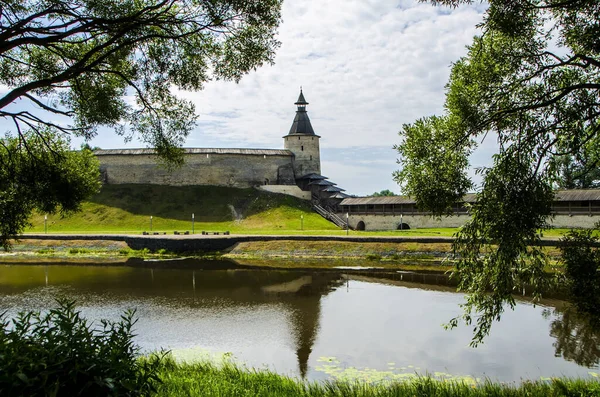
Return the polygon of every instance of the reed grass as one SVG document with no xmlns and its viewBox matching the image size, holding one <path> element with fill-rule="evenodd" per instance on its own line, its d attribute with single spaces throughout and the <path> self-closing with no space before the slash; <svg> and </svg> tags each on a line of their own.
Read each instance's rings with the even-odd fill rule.
<svg viewBox="0 0 600 397">
<path fill-rule="evenodd" d="M 447 382 L 424 376 L 415 378 L 404 382 L 382 382 L 376 383 L 331 381 L 319 382 L 306 382 L 274 373 L 270 371 L 250 369 L 228 362 L 217 364 L 209 362 L 179 363 L 169 358 L 164 361 L 160 374 L 163 383 L 158 386 L 158 396 L 217 396 L 221 397 L 232 396 L 242 397 L 249 396 L 267 396 L 364 397 L 372 396 L 383 397 L 391 396 L 398 397 L 408 396 L 413 397 L 493 396 L 498 397 L 518 396 L 541 397 L 576 396 L 587 397 L 600 395 L 600 383 L 595 380 L 557 378 L 546 381 L 526 381 L 520 384 L 511 383 L 507 384 L 495 383 L 488 381 L 479 384 L 457 381 Z"/>
</svg>

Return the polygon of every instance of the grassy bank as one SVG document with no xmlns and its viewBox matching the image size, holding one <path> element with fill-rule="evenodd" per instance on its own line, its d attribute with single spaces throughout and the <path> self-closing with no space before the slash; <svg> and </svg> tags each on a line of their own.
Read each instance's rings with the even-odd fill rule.
<svg viewBox="0 0 600 397">
<path fill-rule="evenodd" d="M 238 234 L 258 234 L 271 235 L 276 234 L 345 235 L 346 231 L 342 230 L 313 211 L 309 202 L 294 197 L 251 189 L 243 189 L 209 186 L 114 185 L 105 185 L 100 192 L 82 205 L 81 211 L 64 218 L 59 215 L 47 215 L 46 228 L 48 233 L 112 233 L 135 234 L 150 230 L 150 217 L 152 217 L 152 231 L 168 232 L 192 230 L 192 214 L 195 214 L 194 231 L 228 231 Z M 453 236 L 457 228 L 421 229 L 359 232 L 350 230 L 350 235 L 389 236 Z M 32 227 L 25 233 L 43 233 L 45 229 L 44 214 L 37 213 L 31 219 Z M 554 229 L 543 232 L 545 237 L 561 237 L 565 229 Z"/>
<path fill-rule="evenodd" d="M 276 234 L 283 231 L 300 233 L 309 230 L 318 234 L 329 234 L 340 229 L 311 210 L 309 202 L 294 197 L 259 191 L 255 189 L 241 189 L 221 187 L 195 186 L 174 187 L 153 185 L 105 185 L 99 194 L 83 204 L 81 211 L 64 218 L 57 215 L 48 215 L 47 224 L 47 233 L 139 233 L 150 230 L 150 219 L 152 215 L 152 230 L 170 232 L 192 230 L 192 213 L 195 217 L 194 229 L 198 232 L 203 230 L 218 231 L 228 230 L 235 233 L 253 233 Z M 31 219 L 32 227 L 25 232 L 44 233 L 44 214 L 35 214 Z"/>
<path fill-rule="evenodd" d="M 41 259 L 77 261 L 100 259 L 104 260 L 113 259 L 124 262 L 127 258 L 157 258 L 192 257 L 218 259 L 231 259 L 243 265 L 267 268 L 290 269 L 316 269 L 337 268 L 350 266 L 357 267 L 371 267 L 408 270 L 428 270 L 445 271 L 451 269 L 452 265 L 450 258 L 452 248 L 450 243 L 390 242 L 370 242 L 277 240 L 244 242 L 236 244 L 232 249 L 226 252 L 210 252 L 206 253 L 192 252 L 175 254 L 162 249 L 155 252 L 146 250 L 132 250 L 125 242 L 102 240 L 62 240 L 23 239 L 14 241 L 11 253 L 0 253 L 0 259 L 6 263 L 12 263 L 37 261 Z M 552 260 L 546 271 L 555 271 L 559 252 L 556 247 L 543 247 Z"/>
<path fill-rule="evenodd" d="M 61 261 L 65 259 L 70 262 L 92 263 L 99 260 L 113 263 L 124 262 L 129 258 L 151 258 L 155 259 L 176 257 L 178 255 L 162 250 L 151 252 L 147 249 L 137 250 L 129 248 L 125 242 L 105 240 L 60 240 L 23 239 L 12 241 L 12 249 L 8 252 L 0 251 L 0 263 L 21 263 L 45 261 L 51 262 L 56 260 Z"/>
<path fill-rule="evenodd" d="M 358 397 L 377 396 L 419 396 L 428 397 L 443 396 L 447 397 L 456 396 L 529 396 L 533 397 L 574 396 L 600 396 L 600 383 L 593 380 L 567 379 L 553 379 L 549 381 L 525 382 L 520 385 L 491 383 L 492 382 L 476 383 L 458 381 L 446 382 L 426 377 L 417 377 L 405 382 L 396 382 L 388 381 L 373 383 L 356 382 L 352 383 L 344 382 L 307 383 L 270 372 L 245 369 L 232 364 L 225 364 L 221 366 L 206 362 L 200 363 L 177 363 L 172 360 L 167 360 L 159 372 L 164 383 L 158 387 L 158 395 L 165 396 L 330 396 L 354 396 Z"/>
</svg>

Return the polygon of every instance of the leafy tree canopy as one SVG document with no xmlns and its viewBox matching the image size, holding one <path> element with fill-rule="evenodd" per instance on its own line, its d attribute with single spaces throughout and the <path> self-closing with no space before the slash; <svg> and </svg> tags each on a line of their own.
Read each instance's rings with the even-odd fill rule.
<svg viewBox="0 0 600 397">
<path fill-rule="evenodd" d="M 387 189 L 386 189 L 379 192 L 375 192 L 371 195 L 374 197 L 392 196 L 393 196 L 397 195 L 393 192 Z"/>
<path fill-rule="evenodd" d="M 242 75 L 266 62 L 273 63 L 274 51 L 279 45 L 274 36 L 280 20 L 280 0 L 61 0 L 8 0 L 0 7 L 0 83 L 10 88 L 0 99 L 0 117 L 13 121 L 16 132 L 25 129 L 39 130 L 41 124 L 57 132 L 90 138 L 96 134 L 100 126 L 110 127 L 129 137 L 134 134 L 157 150 L 158 154 L 171 159 L 177 156 L 176 146 L 181 145 L 193 127 L 195 118 L 193 104 L 178 98 L 171 92 L 173 87 L 188 90 L 199 90 L 210 78 L 239 80 Z M 69 118 L 73 122 L 66 127 L 53 121 L 57 115 Z M 31 110 L 22 110 L 27 104 Z"/>
<path fill-rule="evenodd" d="M 455 273 L 459 280 L 459 288 L 468 293 L 463 319 L 469 324 L 475 320 L 475 345 L 489 332 L 493 320 L 499 320 L 506 304 L 515 305 L 510 295 L 532 284 L 538 297 L 544 282 L 542 269 L 546 260 L 538 245 L 538 230 L 546 226 L 553 196 L 552 188 L 560 177 L 560 161 L 566 156 L 591 159 L 583 173 L 598 167 L 598 157 L 585 154 L 585 150 L 596 152 L 600 144 L 600 2 L 593 0 L 489 0 L 481 31 L 468 48 L 468 54 L 453 65 L 446 92 L 445 113 L 441 116 L 426 117 L 402 128 L 399 149 L 401 169 L 395 176 L 405 193 L 415 197 L 419 206 L 441 216 L 473 186 L 467 174 L 469 154 L 485 139 L 497 139 L 498 147 L 491 166 L 479 170 L 483 179 L 477 203 L 471 208 L 472 218 L 458 233 L 454 249 L 458 262 Z M 474 2 L 467 0 L 431 0 L 431 4 L 453 6 Z M 456 325 L 460 318 L 454 318 L 449 325 Z"/>
<path fill-rule="evenodd" d="M 586 145 L 580 153 L 564 155 L 557 158 L 555 163 L 557 178 L 556 184 L 558 188 L 565 189 L 579 189 L 600 188 L 600 147 L 593 147 Z"/>
<path fill-rule="evenodd" d="M 20 234 L 29 224 L 29 218 L 33 210 L 52 214 L 58 209 L 63 215 L 78 210 L 81 202 L 99 190 L 100 186 L 99 163 L 91 151 L 85 148 L 80 151 L 70 151 L 67 143 L 46 132 L 39 131 L 39 133 L 30 132 L 23 134 L 22 139 L 17 137 L 7 138 L 0 141 L 0 244 L 7 250 L 10 246 L 10 237 Z"/>
<path fill-rule="evenodd" d="M 61 158 L 73 159 L 78 156 L 67 154 L 69 137 L 93 138 L 102 126 L 114 130 L 127 140 L 135 136 L 152 147 L 167 165 L 177 165 L 183 161 L 181 146 L 195 125 L 195 110 L 192 103 L 179 98 L 173 93 L 174 89 L 199 90 L 210 79 L 239 80 L 244 74 L 266 63 L 272 63 L 279 44 L 275 37 L 280 18 L 281 0 L 8 0 L 0 3 L 0 87 L 0 118 L 10 127 L 0 149 L 0 159 L 11 162 L 14 170 L 26 172 L 24 176 L 7 173 L 3 162 L 0 183 L 0 225 L 5 248 L 7 233 L 19 233 L 25 224 L 16 212 L 40 207 L 47 211 L 75 208 L 75 201 L 85 198 L 85 194 L 70 196 L 74 192 L 90 194 L 93 167 L 85 167 L 78 172 L 91 171 L 87 175 L 65 181 L 52 172 L 39 174 L 37 180 L 31 181 L 32 166 L 42 169 L 45 161 L 51 171 Z M 57 200 L 46 201 L 41 187 L 57 190 L 60 184 L 66 193 Z M 14 202 L 14 189 L 21 191 L 31 189 L 27 197 L 38 197 L 29 203 Z M 75 169 L 64 169 L 67 176 Z M 32 184 L 23 186 L 21 178 Z"/>
</svg>

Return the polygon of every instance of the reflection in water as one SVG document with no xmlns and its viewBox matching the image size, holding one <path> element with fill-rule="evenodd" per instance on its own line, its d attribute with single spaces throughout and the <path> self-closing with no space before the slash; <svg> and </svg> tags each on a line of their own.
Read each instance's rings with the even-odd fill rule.
<svg viewBox="0 0 600 397">
<path fill-rule="evenodd" d="M 482 348 L 472 349 L 467 346 L 472 336 L 469 327 L 445 332 L 440 325 L 455 315 L 464 296 L 456 293 L 452 281 L 442 274 L 354 272 L 323 272 L 256 270 L 241 269 L 230 262 L 179 261 L 180 269 L 169 268 L 175 262 L 145 262 L 139 267 L 17 265 L 0 267 L 0 312 L 7 310 L 10 316 L 20 310 L 43 309 L 53 305 L 54 297 L 61 296 L 75 300 L 87 318 L 117 318 L 125 308 L 137 307 L 139 319 L 136 342 L 146 350 L 207 348 L 216 352 L 231 352 L 258 368 L 264 363 L 272 364 L 278 372 L 316 379 L 328 376 L 318 369 L 320 356 L 336 356 L 343 371 L 364 367 L 369 371 L 389 371 L 385 364 L 398 363 L 398 371 L 413 372 L 412 364 L 432 373 L 444 372 L 507 381 L 556 375 L 585 376 L 589 370 L 576 366 L 596 366 L 600 356 L 600 336 L 591 325 L 574 313 L 563 309 L 547 309 L 542 319 L 541 310 L 522 300 L 514 311 L 507 311 Z M 556 301 L 542 304 L 554 305 Z"/>
<path fill-rule="evenodd" d="M 555 355 L 589 368 L 597 368 L 600 361 L 600 332 L 598 332 L 598 324 L 589 318 L 584 316 L 577 312 L 575 308 L 567 305 L 564 309 L 554 309 L 553 314 L 557 317 L 551 322 L 550 329 L 550 335 L 556 339 L 553 345 L 555 349 Z M 548 309 L 543 315 L 549 316 L 550 312 Z"/>
<path fill-rule="evenodd" d="M 79 305 L 93 302 L 97 295 L 110 291 L 111 299 L 128 300 L 137 297 L 161 296 L 177 300 L 178 304 L 192 307 L 225 307 L 229 310 L 237 308 L 244 310 L 251 307 L 277 303 L 285 310 L 297 357 L 299 373 L 304 379 L 307 371 L 309 357 L 319 329 L 320 309 L 320 299 L 344 282 L 340 274 L 331 272 L 306 274 L 297 272 L 230 270 L 221 271 L 154 269 L 145 269 L 121 267 L 37 266 L 6 266 L 0 269 L 0 295 L 14 295 L 39 287 L 69 285 L 70 289 L 62 290 L 60 294 L 77 301 Z M 37 309 L 40 307 L 22 307 L 19 309 Z"/>
</svg>

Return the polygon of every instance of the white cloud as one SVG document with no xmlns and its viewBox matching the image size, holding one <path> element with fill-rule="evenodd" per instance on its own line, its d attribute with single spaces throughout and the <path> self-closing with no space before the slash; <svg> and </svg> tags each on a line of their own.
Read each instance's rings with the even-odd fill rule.
<svg viewBox="0 0 600 397">
<path fill-rule="evenodd" d="M 392 146 L 399 141 L 397 134 L 403 124 L 424 116 L 441 113 L 444 100 L 444 86 L 449 75 L 451 63 L 466 53 L 465 47 L 476 33 L 476 24 L 482 20 L 483 5 L 453 9 L 436 7 L 413 0 L 306 0 L 284 2 L 282 23 L 279 36 L 282 45 L 277 54 L 274 66 L 266 66 L 243 78 L 239 84 L 219 81 L 209 82 L 203 91 L 179 93 L 184 97 L 193 101 L 200 116 L 198 128 L 189 137 L 187 146 L 264 147 L 279 148 L 283 146 L 282 136 L 289 131 L 295 112 L 294 103 L 301 84 L 309 104 L 308 110 L 315 132 L 322 136 L 321 149 L 365 148 L 358 163 L 346 159 L 322 157 L 324 173 L 350 193 L 365 194 L 387 188 L 397 191 L 390 174 L 397 167 Z M 102 147 L 123 147 L 119 138 L 101 137 L 92 143 Z M 371 148 L 389 147 L 391 164 L 382 163 L 379 149 L 373 155 Z"/>
</svg>

